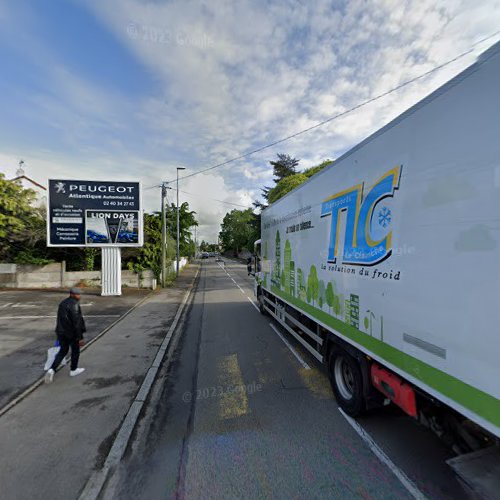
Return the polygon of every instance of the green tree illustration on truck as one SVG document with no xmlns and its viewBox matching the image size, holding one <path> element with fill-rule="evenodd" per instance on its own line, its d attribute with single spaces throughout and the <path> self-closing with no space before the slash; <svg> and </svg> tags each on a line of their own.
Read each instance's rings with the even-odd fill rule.
<svg viewBox="0 0 500 500">
<path fill-rule="evenodd" d="M 285 241 L 283 252 L 283 263 L 281 259 L 281 239 L 279 231 L 276 231 L 275 244 L 275 256 L 274 267 L 271 273 L 271 286 L 288 296 L 310 304 L 314 307 L 323 310 L 327 305 L 329 314 L 333 315 L 348 324 L 358 328 L 360 323 L 359 310 L 359 296 L 352 294 L 346 299 L 343 294 L 338 292 L 336 280 L 326 282 L 319 279 L 316 265 L 311 265 L 306 279 L 304 271 L 300 268 L 296 268 L 295 263 L 292 259 L 292 247 L 288 237 Z M 362 324 L 370 326 L 370 322 L 365 322 L 362 317 Z M 267 255 L 267 247 L 264 254 Z"/>
<path fill-rule="evenodd" d="M 318 299 L 319 295 L 319 282 L 316 268 L 313 264 L 310 268 L 310 270 L 307 282 L 307 297 L 308 303 L 312 301 L 313 307 Z"/>
</svg>

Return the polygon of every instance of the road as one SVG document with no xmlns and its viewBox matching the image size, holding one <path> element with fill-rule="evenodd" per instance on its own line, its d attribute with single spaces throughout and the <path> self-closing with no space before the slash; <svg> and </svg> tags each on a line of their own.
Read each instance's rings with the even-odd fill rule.
<svg viewBox="0 0 500 500">
<path fill-rule="evenodd" d="M 248 277 L 244 265 L 227 261 L 225 268 L 213 261 L 203 263 L 198 284 L 187 314 L 160 374 L 126 457 L 107 485 L 103 498 L 355 498 L 466 498 L 444 460 L 451 456 L 435 437 L 393 408 L 386 408 L 362 419 L 352 425 L 338 409 L 327 377 L 322 367 L 288 336 L 272 329 L 269 318 L 260 314 L 253 303 L 252 280 Z M 360 436 L 360 428 L 368 433 L 374 441 L 369 443 Z"/>
</svg>

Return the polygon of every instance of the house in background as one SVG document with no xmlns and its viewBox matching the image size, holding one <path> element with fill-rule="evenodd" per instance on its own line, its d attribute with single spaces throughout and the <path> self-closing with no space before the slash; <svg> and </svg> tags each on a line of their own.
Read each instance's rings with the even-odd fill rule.
<svg viewBox="0 0 500 500">
<path fill-rule="evenodd" d="M 24 167 L 25 164 L 23 160 L 19 160 L 19 166 L 16 172 L 16 177 L 10 180 L 13 182 L 16 182 L 21 185 L 25 189 L 30 189 L 36 192 L 36 197 L 33 202 L 33 206 L 40 208 L 47 207 L 47 188 L 37 182 L 26 175 Z"/>
</svg>

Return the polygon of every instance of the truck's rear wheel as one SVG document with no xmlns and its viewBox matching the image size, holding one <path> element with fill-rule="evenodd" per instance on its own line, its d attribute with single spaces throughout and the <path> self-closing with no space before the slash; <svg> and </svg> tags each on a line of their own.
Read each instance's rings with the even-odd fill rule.
<svg viewBox="0 0 500 500">
<path fill-rule="evenodd" d="M 331 384 L 338 404 L 345 412 L 351 416 L 356 416 L 362 413 L 365 409 L 365 405 L 363 387 L 363 380 L 359 363 L 351 356 L 343 350 L 335 350 L 331 355 L 329 368 Z"/>
</svg>

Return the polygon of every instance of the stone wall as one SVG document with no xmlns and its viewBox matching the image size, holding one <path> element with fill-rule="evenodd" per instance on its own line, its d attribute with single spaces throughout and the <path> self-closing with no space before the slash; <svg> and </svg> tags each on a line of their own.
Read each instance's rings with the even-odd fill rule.
<svg viewBox="0 0 500 500">
<path fill-rule="evenodd" d="M 101 271 L 89 271 L 65 272 L 65 262 L 61 263 L 55 263 L 43 266 L 7 264 L 0 264 L 0 287 L 11 288 L 67 288 L 81 284 L 91 287 L 101 287 Z M 122 270 L 122 286 L 134 288 L 152 288 L 154 281 L 154 276 L 151 270 L 144 271 L 141 276 L 129 270 Z"/>
</svg>

